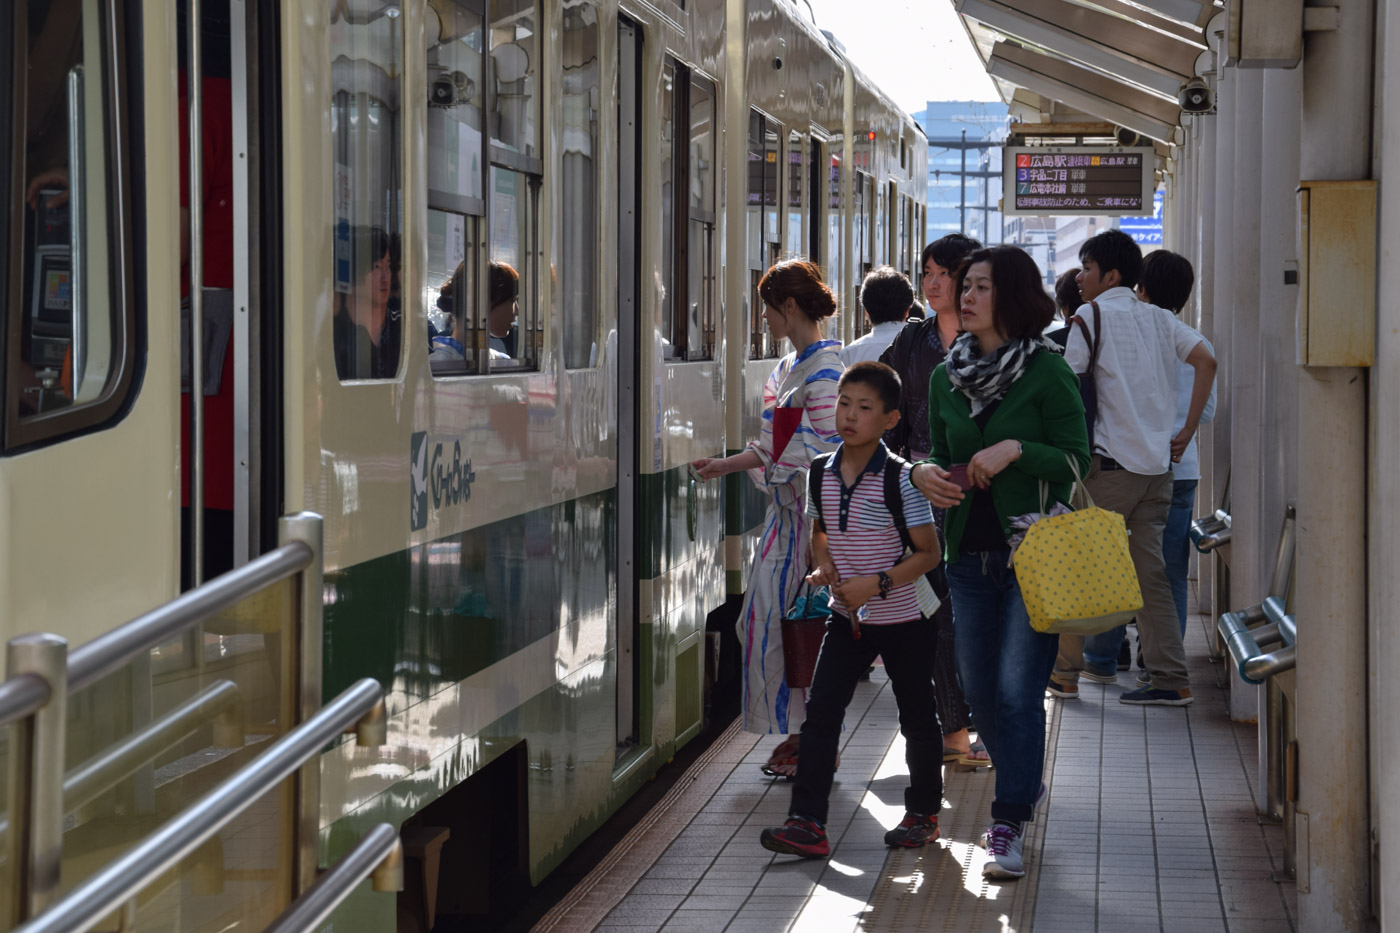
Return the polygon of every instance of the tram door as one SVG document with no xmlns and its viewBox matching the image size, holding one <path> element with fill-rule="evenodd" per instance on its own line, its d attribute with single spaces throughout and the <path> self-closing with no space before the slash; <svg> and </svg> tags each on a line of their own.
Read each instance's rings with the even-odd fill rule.
<svg viewBox="0 0 1400 933">
<path fill-rule="evenodd" d="M 256 223 L 258 185 L 252 169 L 263 161 L 249 156 L 249 141 L 256 133 L 257 96 L 248 65 L 257 48 L 258 24 L 245 15 L 246 5 L 228 0 L 200 0 L 197 48 L 191 55 L 187 0 L 176 4 L 179 35 L 180 198 L 182 226 L 191 232 L 182 252 L 180 327 L 181 353 L 181 587 L 186 590 L 242 564 L 272 542 L 260 541 L 253 480 L 258 474 L 252 428 L 258 419 L 259 357 L 254 340 L 262 330 L 255 318 L 250 285 L 255 280 L 251 231 L 269 225 Z M 191 289 L 198 278 L 200 300 L 200 387 L 192 387 Z M 198 71 L 200 118 L 198 152 L 190 153 L 189 134 L 191 67 Z M 194 443 L 196 414 L 203 444 Z M 202 510 L 195 498 L 195 486 L 202 487 Z M 190 195 L 192 181 L 199 186 L 195 197 Z M 190 402 L 202 396 L 197 410 Z"/>
<path fill-rule="evenodd" d="M 639 160 L 641 29 L 623 17 L 619 20 L 619 40 L 617 193 L 618 333 L 617 397 L 619 502 L 618 515 L 618 578 L 616 727 L 617 753 L 619 760 L 637 746 L 640 729 L 640 615 L 637 554 L 639 512 L 637 498 L 639 464 L 640 397 L 637 390 L 639 362 L 639 303 L 640 185 Z"/>
</svg>

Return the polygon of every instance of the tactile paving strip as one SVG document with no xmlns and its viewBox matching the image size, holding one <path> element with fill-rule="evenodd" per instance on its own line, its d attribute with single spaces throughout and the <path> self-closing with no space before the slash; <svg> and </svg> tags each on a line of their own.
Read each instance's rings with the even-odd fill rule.
<svg viewBox="0 0 1400 933">
<path fill-rule="evenodd" d="M 934 848 L 891 850 L 858 929 L 862 931 L 957 931 L 961 933 L 1000 933 L 1029 930 L 1043 842 L 1042 822 L 1028 822 L 1025 847 L 1027 875 L 1021 880 L 993 883 L 981 877 L 986 854 L 977 842 L 986 826 L 995 789 L 994 771 L 963 772 L 949 769 L 945 774 L 945 806 L 940 816 L 941 837 Z M 1052 773 L 1059 707 L 1052 703 L 1048 708 L 1048 748 L 1045 774 Z M 895 741 L 889 754 L 902 756 L 901 742 Z"/>
</svg>

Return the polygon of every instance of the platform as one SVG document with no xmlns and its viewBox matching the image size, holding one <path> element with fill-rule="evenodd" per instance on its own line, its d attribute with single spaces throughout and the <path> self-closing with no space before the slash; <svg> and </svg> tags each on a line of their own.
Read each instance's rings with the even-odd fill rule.
<svg viewBox="0 0 1400 933">
<path fill-rule="evenodd" d="M 698 759 L 653 811 L 572 892 L 534 927 L 540 933 L 679 931 L 782 931 L 1018 931 L 1206 933 L 1282 933 L 1296 928 L 1295 885 L 1272 880 L 1282 870 L 1283 830 L 1257 821 L 1252 802 L 1256 727 L 1229 722 L 1222 668 L 1207 659 L 1207 618 L 1189 625 L 1187 644 L 1196 703 L 1188 708 L 1133 708 L 1116 702 L 1133 675 L 1123 671 L 1117 688 L 1081 681 L 1080 700 L 1060 702 L 1047 697 L 1049 801 L 1026 835 L 1027 877 L 992 885 L 980 875 L 986 853 L 977 844 L 994 790 L 993 772 L 945 770 L 945 807 L 940 817 L 942 840 L 922 850 L 891 850 L 882 844 L 882 832 L 900 822 L 906 774 L 893 694 L 880 669 L 859 688 L 850 709 L 828 827 L 834 850 L 828 860 L 775 856 L 759 846 L 759 832 L 785 819 L 791 785 L 763 777 L 758 769 L 777 740 L 731 729 Z"/>
</svg>

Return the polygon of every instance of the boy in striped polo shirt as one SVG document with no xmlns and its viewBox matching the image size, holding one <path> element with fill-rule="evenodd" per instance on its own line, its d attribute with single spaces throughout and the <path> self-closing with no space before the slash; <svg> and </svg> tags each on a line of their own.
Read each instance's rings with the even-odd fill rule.
<svg viewBox="0 0 1400 933">
<path fill-rule="evenodd" d="M 846 370 L 839 383 L 836 422 L 842 441 L 836 451 L 813 462 L 806 514 L 815 519 L 810 549 L 817 568 L 806 578 L 811 585 L 831 587 L 833 609 L 810 688 L 789 817 L 784 826 L 764 830 L 760 841 L 768 850 L 817 859 L 831 854 L 824 826 L 844 716 L 859 677 L 881 655 L 897 701 L 911 782 L 905 793 L 906 814 L 900 825 L 885 834 L 886 845 L 918 848 L 938 838 L 938 814 L 942 804 L 942 741 L 932 683 L 936 628 L 930 620 L 939 603 L 924 575 L 939 564 L 938 542 L 929 501 L 910 484 L 910 465 L 886 450 L 881 437 L 899 421 L 900 381 L 892 368 L 880 362 L 861 362 Z M 899 489 L 899 501 L 892 505 L 886 501 L 886 489 Z"/>
</svg>

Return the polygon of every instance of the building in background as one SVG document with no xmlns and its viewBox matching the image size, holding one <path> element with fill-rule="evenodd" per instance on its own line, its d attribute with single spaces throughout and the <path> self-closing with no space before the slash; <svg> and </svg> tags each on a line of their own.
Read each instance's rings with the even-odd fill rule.
<svg viewBox="0 0 1400 933">
<path fill-rule="evenodd" d="M 1078 266 L 1079 249 L 1088 238 L 1107 229 L 1122 228 L 1147 252 L 1162 246 L 1161 192 L 1156 193 L 1156 216 L 1127 218 L 1092 216 L 1003 217 L 999 207 L 1002 194 L 1002 150 L 1011 122 L 1006 104 L 999 102 L 959 101 L 929 101 L 925 109 L 912 115 L 927 135 L 929 147 L 928 201 L 926 243 L 949 233 L 963 233 L 987 244 L 1011 243 L 1028 251 L 1042 271 L 1047 286 L 1052 286 L 1059 272 Z"/>
<path fill-rule="evenodd" d="M 950 233 L 961 232 L 987 243 L 1000 243 L 1003 239 L 1003 219 L 999 210 L 1001 163 L 1001 150 L 1009 126 L 1008 107 L 1001 102 L 957 101 L 929 101 L 925 110 L 913 115 L 922 127 L 929 142 L 928 214 L 926 236 L 929 241 Z"/>
</svg>

